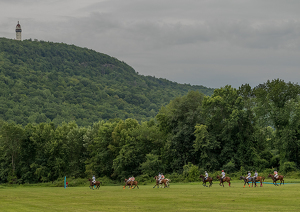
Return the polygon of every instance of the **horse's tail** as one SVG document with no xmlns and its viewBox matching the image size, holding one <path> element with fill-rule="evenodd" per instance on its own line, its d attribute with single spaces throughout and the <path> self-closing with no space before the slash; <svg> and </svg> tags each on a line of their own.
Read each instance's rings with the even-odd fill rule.
<svg viewBox="0 0 300 212">
<path fill-rule="evenodd" d="M 264 182 L 265 178 L 265 177 L 263 176 L 262 178 Z"/>
</svg>

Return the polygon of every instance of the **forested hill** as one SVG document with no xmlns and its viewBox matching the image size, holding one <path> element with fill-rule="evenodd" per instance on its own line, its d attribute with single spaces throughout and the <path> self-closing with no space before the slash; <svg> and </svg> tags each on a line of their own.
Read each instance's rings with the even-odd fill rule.
<svg viewBox="0 0 300 212">
<path fill-rule="evenodd" d="M 52 121 L 57 124 L 74 120 L 81 126 L 89 126 L 94 122 L 117 118 L 123 119 L 132 118 L 141 121 L 145 121 L 155 117 L 162 105 L 167 105 L 174 97 L 185 95 L 191 90 L 198 91 L 208 95 L 213 94 L 213 89 L 202 86 L 193 86 L 186 84 L 180 84 L 164 79 L 139 75 L 133 68 L 117 59 L 95 51 L 66 44 L 31 40 L 17 41 L 4 38 L 0 38 L 0 119 L 7 121 L 13 121 L 18 124 L 37 123 Z"/>
</svg>

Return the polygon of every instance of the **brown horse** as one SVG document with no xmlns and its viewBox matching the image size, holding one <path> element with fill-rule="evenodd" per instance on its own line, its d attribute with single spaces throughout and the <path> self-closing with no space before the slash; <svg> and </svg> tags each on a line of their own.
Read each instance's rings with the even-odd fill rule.
<svg viewBox="0 0 300 212">
<path fill-rule="evenodd" d="M 268 177 L 271 177 L 273 181 L 273 184 L 277 186 L 279 185 L 275 182 L 278 180 L 280 180 L 280 186 L 281 184 L 282 182 L 284 186 L 284 178 L 283 180 L 284 176 L 282 175 L 278 175 L 277 179 L 276 177 L 275 179 L 274 175 L 270 174 L 269 173 Z"/>
<path fill-rule="evenodd" d="M 90 187 L 89 185 L 90 189 L 93 189 L 94 191 L 94 186 L 95 184 L 97 190 L 98 188 L 99 190 L 101 182 L 99 181 L 95 181 L 97 182 L 93 183 L 92 179 L 88 179 L 90 182 Z"/>
<path fill-rule="evenodd" d="M 257 176 L 259 177 L 254 178 L 255 183 L 255 187 L 256 185 L 257 187 L 256 182 L 260 182 L 261 183 L 260 187 L 263 187 L 262 183 L 265 179 L 265 177 L 261 176 Z M 252 182 L 252 188 L 253 186 L 253 180 Z"/>
<path fill-rule="evenodd" d="M 201 174 L 199 178 L 202 178 L 203 184 L 203 186 L 207 187 L 206 184 L 206 182 L 209 182 L 210 183 L 209 187 L 211 187 L 213 183 L 212 180 L 213 182 L 213 178 L 209 177 L 206 179 L 204 178 L 206 177 Z"/>
<path fill-rule="evenodd" d="M 232 179 L 230 177 L 226 177 L 222 179 L 219 175 L 217 175 L 217 179 L 220 180 L 220 184 L 219 184 L 221 187 L 221 182 L 224 188 L 224 184 L 222 183 L 227 182 L 229 183 L 229 188 L 231 185 L 230 180 Z"/>
<path fill-rule="evenodd" d="M 130 188 L 134 189 L 136 186 L 139 190 L 138 183 L 137 181 L 128 181 L 128 179 L 125 179 L 124 182 L 125 182 L 125 186 L 123 186 L 124 189 L 127 185 L 128 186 L 128 188 L 132 189 Z M 134 184 L 134 188 L 133 186 Z"/>
<path fill-rule="evenodd" d="M 156 183 L 154 187 L 152 188 L 155 188 L 157 186 L 158 189 L 160 184 L 161 185 L 164 184 L 164 188 L 169 187 L 169 181 L 171 180 L 167 179 L 163 179 L 159 180 L 157 175 L 156 177 L 155 175 L 154 179 L 156 180 Z"/>
</svg>

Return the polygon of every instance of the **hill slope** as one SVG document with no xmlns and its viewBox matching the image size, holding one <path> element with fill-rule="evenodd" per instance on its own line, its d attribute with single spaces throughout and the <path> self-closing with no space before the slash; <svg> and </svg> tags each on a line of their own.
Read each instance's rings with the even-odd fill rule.
<svg viewBox="0 0 300 212">
<path fill-rule="evenodd" d="M 56 124 L 66 121 L 75 120 L 78 125 L 86 126 L 103 119 L 122 118 L 120 119 L 134 118 L 140 121 L 148 120 L 156 115 L 161 106 L 166 104 L 176 96 L 185 95 L 190 90 L 195 90 L 211 96 L 213 89 L 200 86 L 191 86 L 149 76 L 138 75 L 133 68 L 113 57 L 87 49 L 60 43 L 26 40 L 21 42 L 0 37 L 0 119 L 7 121 L 14 121 L 19 124 L 36 123 L 52 121 Z"/>
</svg>

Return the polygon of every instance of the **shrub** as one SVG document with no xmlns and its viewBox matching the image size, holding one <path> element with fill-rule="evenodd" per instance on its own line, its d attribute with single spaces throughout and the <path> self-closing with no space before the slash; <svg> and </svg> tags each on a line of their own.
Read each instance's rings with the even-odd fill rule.
<svg viewBox="0 0 300 212">
<path fill-rule="evenodd" d="M 167 174 L 164 176 L 172 181 L 170 182 L 183 182 L 185 181 L 185 177 L 182 175 L 178 173 L 174 172 L 171 174 Z"/>
<path fill-rule="evenodd" d="M 224 169 L 226 173 L 231 173 L 235 171 L 236 170 L 235 167 L 235 163 L 231 161 L 230 161 L 225 165 L 223 166 L 223 170 Z"/>
<path fill-rule="evenodd" d="M 184 177 L 190 182 L 199 181 L 200 171 L 199 172 L 199 167 L 189 162 L 187 166 L 186 164 L 183 168 L 184 171 L 183 172 Z"/>
<path fill-rule="evenodd" d="M 281 168 L 280 170 L 285 173 L 295 171 L 297 170 L 295 162 L 285 162 Z"/>
</svg>

